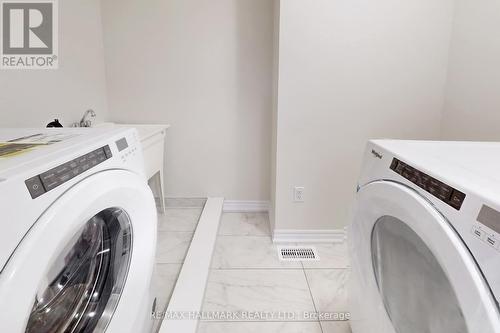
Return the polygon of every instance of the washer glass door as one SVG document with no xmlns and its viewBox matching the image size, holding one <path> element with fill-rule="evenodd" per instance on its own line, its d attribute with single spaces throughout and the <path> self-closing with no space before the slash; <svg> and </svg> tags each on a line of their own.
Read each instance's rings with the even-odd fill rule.
<svg viewBox="0 0 500 333">
<path fill-rule="evenodd" d="M 386 309 L 396 332 L 407 333 L 438 332 L 468 332 L 463 314 L 454 290 L 446 274 L 434 255 L 421 238 L 406 224 L 397 218 L 390 216 L 383 216 L 375 224 L 372 234 L 372 255 L 375 277 Z"/>
<path fill-rule="evenodd" d="M 78 332 L 103 332 L 107 326 L 117 304 L 123 288 L 130 261 L 132 236 L 130 219 L 124 210 L 117 208 L 110 208 L 102 211 L 93 217 L 78 231 L 53 263 L 35 297 L 34 305 L 29 318 L 26 332 L 35 333 Z"/>
</svg>

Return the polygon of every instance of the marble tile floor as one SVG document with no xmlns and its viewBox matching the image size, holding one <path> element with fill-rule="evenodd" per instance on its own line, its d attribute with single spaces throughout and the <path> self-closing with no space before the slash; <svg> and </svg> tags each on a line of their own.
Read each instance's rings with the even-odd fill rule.
<svg viewBox="0 0 500 333">
<path fill-rule="evenodd" d="M 156 298 L 156 311 L 160 312 L 165 311 L 171 296 L 194 233 L 203 209 L 203 206 L 198 207 L 190 204 L 188 207 L 183 207 L 179 204 L 175 205 L 167 206 L 165 214 L 158 213 L 156 264 L 152 284 L 153 293 Z M 160 320 L 154 320 L 153 325 L 153 332 L 158 332 L 161 323 Z"/>
<path fill-rule="evenodd" d="M 334 316 L 343 316 L 347 311 L 347 291 L 346 287 L 350 272 L 346 244 L 314 244 L 318 251 L 321 260 L 317 262 L 283 262 L 278 259 L 276 245 L 271 242 L 268 215 L 264 213 L 223 213 L 219 233 L 212 261 L 212 269 L 207 286 L 203 308 L 204 313 L 219 314 L 229 314 L 225 318 L 217 317 L 199 323 L 198 333 L 240 332 L 245 333 L 350 333 L 349 321 L 327 320 L 322 321 L 310 317 L 315 313 L 325 313 Z M 267 316 L 265 321 L 262 316 Z"/>
</svg>

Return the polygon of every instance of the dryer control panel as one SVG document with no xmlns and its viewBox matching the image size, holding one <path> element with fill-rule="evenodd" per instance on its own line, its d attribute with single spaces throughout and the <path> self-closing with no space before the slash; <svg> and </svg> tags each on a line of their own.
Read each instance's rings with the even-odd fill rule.
<svg viewBox="0 0 500 333">
<path fill-rule="evenodd" d="M 32 199 L 34 199 L 47 192 L 59 186 L 77 176 L 112 157 L 112 153 L 109 144 L 72 160 L 62 164 L 43 173 L 35 176 L 26 180 L 25 183 Z"/>
<path fill-rule="evenodd" d="M 395 158 L 394 158 L 391 164 L 390 169 L 416 185 L 457 210 L 460 210 L 466 195 L 462 192 L 430 176 L 403 162 Z"/>
<path fill-rule="evenodd" d="M 473 233 L 473 235 L 480 239 L 488 245 L 500 251 L 500 212 L 486 205 L 483 205 L 476 219 L 477 223 L 473 225 L 471 232 Z"/>
</svg>

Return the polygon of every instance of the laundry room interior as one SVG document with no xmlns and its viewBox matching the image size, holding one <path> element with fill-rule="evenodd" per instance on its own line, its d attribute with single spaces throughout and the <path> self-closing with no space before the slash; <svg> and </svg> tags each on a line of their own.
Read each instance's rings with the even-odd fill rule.
<svg viewBox="0 0 500 333">
<path fill-rule="evenodd" d="M 485 0 L 379 0 L 145 0 L 1 0 L 0 121 L 0 208 L 5 212 L 0 233 L 0 331 L 12 333 L 100 332 L 115 333 L 257 333 L 500 333 L 500 175 L 500 1 Z"/>
</svg>

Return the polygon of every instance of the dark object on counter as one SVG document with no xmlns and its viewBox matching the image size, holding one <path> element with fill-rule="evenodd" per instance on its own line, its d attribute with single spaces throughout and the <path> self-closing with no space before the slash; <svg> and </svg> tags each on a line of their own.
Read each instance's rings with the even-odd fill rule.
<svg viewBox="0 0 500 333">
<path fill-rule="evenodd" d="M 59 128 L 64 126 L 59 122 L 59 120 L 58 119 L 54 119 L 54 121 L 53 121 L 49 123 L 48 123 L 46 127 L 49 128 L 57 127 Z"/>
</svg>

